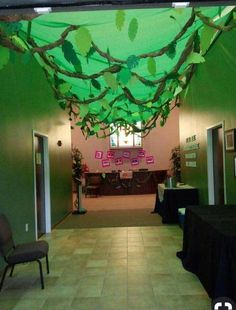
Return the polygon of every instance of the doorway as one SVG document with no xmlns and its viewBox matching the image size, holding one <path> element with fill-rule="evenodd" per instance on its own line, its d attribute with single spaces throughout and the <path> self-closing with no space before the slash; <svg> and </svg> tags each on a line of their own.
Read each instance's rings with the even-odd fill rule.
<svg viewBox="0 0 236 310">
<path fill-rule="evenodd" d="M 48 144 L 48 137 L 44 135 L 34 132 L 33 136 L 34 154 L 34 181 L 35 187 L 35 225 L 36 239 L 40 238 L 42 235 L 51 231 L 51 209 L 50 204 L 49 171 L 49 167 Z"/>
<path fill-rule="evenodd" d="M 207 129 L 207 152 L 208 174 L 208 190 L 209 204 L 221 205 L 226 203 L 225 179 L 225 163 L 224 140 L 224 124 L 225 123 L 221 122 Z"/>
</svg>

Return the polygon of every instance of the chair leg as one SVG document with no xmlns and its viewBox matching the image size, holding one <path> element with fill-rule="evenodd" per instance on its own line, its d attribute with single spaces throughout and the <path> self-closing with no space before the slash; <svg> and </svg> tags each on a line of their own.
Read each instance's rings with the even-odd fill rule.
<svg viewBox="0 0 236 310">
<path fill-rule="evenodd" d="M 10 273 L 10 277 L 12 277 L 15 265 L 12 265 L 11 272 Z"/>
<path fill-rule="evenodd" d="M 5 278 L 7 271 L 10 266 L 8 265 L 7 265 L 4 270 L 1 281 L 0 286 L 0 290 L 1 292 L 2 288 Z"/>
<path fill-rule="evenodd" d="M 42 265 L 40 260 L 37 260 L 37 261 L 39 265 L 40 276 L 41 284 L 41 288 L 44 289 L 44 282 L 42 269 Z"/>
<path fill-rule="evenodd" d="M 49 268 L 48 255 L 46 255 L 46 262 L 47 272 L 49 275 Z"/>
</svg>

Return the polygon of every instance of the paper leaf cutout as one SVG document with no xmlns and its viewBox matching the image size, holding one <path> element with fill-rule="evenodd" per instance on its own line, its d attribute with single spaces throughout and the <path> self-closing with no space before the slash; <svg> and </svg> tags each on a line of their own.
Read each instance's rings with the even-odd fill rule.
<svg viewBox="0 0 236 310">
<path fill-rule="evenodd" d="M 64 111 L 66 108 L 66 101 L 64 100 L 59 100 L 58 103 L 59 101 L 59 105 Z"/>
<path fill-rule="evenodd" d="M 100 103 L 105 110 L 110 110 L 111 108 L 107 99 L 102 99 L 101 98 Z"/>
<path fill-rule="evenodd" d="M 58 88 L 59 88 L 59 91 L 63 94 L 65 94 L 69 92 L 71 88 L 71 84 L 67 83 L 63 83 L 61 84 L 60 84 Z"/>
<path fill-rule="evenodd" d="M 10 57 L 10 53 L 8 48 L 0 47 L 0 70 L 6 65 L 8 64 Z"/>
<path fill-rule="evenodd" d="M 153 105 L 152 102 L 148 102 L 146 105 L 147 108 L 152 108 Z"/>
<path fill-rule="evenodd" d="M 125 11 L 123 10 L 118 10 L 116 13 L 116 26 L 119 31 L 121 31 L 124 25 L 125 19 Z"/>
<path fill-rule="evenodd" d="M 100 90 L 101 90 L 101 85 L 96 79 L 92 79 L 91 82 L 92 85 L 95 89 Z"/>
<path fill-rule="evenodd" d="M 92 41 L 90 33 L 88 29 L 84 27 L 80 27 L 76 32 L 75 37 L 76 43 L 79 51 L 82 56 L 86 56 L 90 50 Z"/>
<path fill-rule="evenodd" d="M 134 55 L 130 55 L 127 59 L 127 66 L 130 70 L 138 66 L 139 62 L 139 58 L 138 57 Z"/>
<path fill-rule="evenodd" d="M 128 32 L 129 39 L 132 41 L 134 41 L 135 38 L 137 34 L 138 28 L 138 22 L 136 18 L 133 18 L 130 23 L 129 25 Z"/>
<path fill-rule="evenodd" d="M 171 43 L 169 46 L 169 48 L 167 52 L 166 53 L 167 56 L 171 59 L 173 59 L 175 57 L 176 53 L 176 43 Z"/>
<path fill-rule="evenodd" d="M 166 91 L 162 94 L 161 99 L 163 103 L 172 99 L 173 99 L 174 96 L 172 92 L 167 90 L 168 91 Z"/>
<path fill-rule="evenodd" d="M 104 76 L 104 79 L 107 85 L 114 91 L 117 89 L 118 85 L 115 77 L 112 73 L 108 72 L 105 72 L 103 76 Z"/>
<path fill-rule="evenodd" d="M 147 61 L 147 68 L 150 74 L 153 76 L 156 74 L 156 63 L 154 58 L 150 57 L 149 57 Z"/>
<path fill-rule="evenodd" d="M 119 81 L 121 81 L 125 86 L 128 83 L 132 75 L 129 69 L 127 68 L 122 68 L 122 70 L 118 73 L 118 77 Z"/>
<path fill-rule="evenodd" d="M 196 64 L 205 62 L 205 60 L 203 56 L 201 54 L 193 52 L 194 53 L 191 53 L 188 57 L 186 61 L 187 64 L 195 63 Z"/>
<path fill-rule="evenodd" d="M 210 46 L 211 44 L 211 42 L 215 34 L 215 29 L 206 25 L 205 25 L 203 29 L 202 29 L 200 41 L 201 49 L 202 54 L 205 54 Z"/>
<path fill-rule="evenodd" d="M 93 130 L 96 134 L 100 129 L 100 128 L 99 124 L 95 124 L 93 128 Z"/>
<path fill-rule="evenodd" d="M 81 62 L 80 61 L 77 56 L 73 46 L 70 41 L 65 40 L 62 46 L 62 50 L 65 58 L 68 62 L 72 64 L 77 72 L 82 72 Z"/>
<path fill-rule="evenodd" d="M 89 106 L 86 104 L 81 104 L 80 106 L 80 110 L 79 115 L 82 119 L 83 118 L 88 114 L 89 110 Z"/>
</svg>

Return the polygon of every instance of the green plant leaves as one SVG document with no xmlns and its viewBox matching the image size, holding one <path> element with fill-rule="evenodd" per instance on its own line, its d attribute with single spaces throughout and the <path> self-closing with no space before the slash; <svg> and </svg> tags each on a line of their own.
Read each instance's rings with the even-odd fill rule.
<svg viewBox="0 0 236 310">
<path fill-rule="evenodd" d="M 84 27 L 80 27 L 76 32 L 75 37 L 76 43 L 79 51 L 82 56 L 86 56 L 90 50 L 91 46 L 92 40 L 90 33 L 88 29 Z"/>
<path fill-rule="evenodd" d="M 71 84 L 67 83 L 64 83 L 60 84 L 58 88 L 61 93 L 64 94 L 68 93 L 69 92 L 71 88 Z"/>
<path fill-rule="evenodd" d="M 149 73 L 153 76 L 155 76 L 156 72 L 156 63 L 154 58 L 150 57 L 149 57 L 147 61 L 147 68 Z"/>
<path fill-rule="evenodd" d="M 0 47 L 0 70 L 6 65 L 8 64 L 10 57 L 10 52 L 8 48 Z"/>
<path fill-rule="evenodd" d="M 136 67 L 137 67 L 139 63 L 139 59 L 138 57 L 134 55 L 130 55 L 127 59 L 127 67 L 131 70 Z"/>
<path fill-rule="evenodd" d="M 103 76 L 106 83 L 114 92 L 116 90 L 118 86 L 117 81 L 115 77 L 112 73 L 108 72 L 105 72 Z"/>
<path fill-rule="evenodd" d="M 137 34 L 138 28 L 138 22 L 136 18 L 134 18 L 130 21 L 129 25 L 128 32 L 129 39 L 132 41 L 134 41 L 135 38 Z"/>
<path fill-rule="evenodd" d="M 77 56 L 73 46 L 72 43 L 66 40 L 65 40 L 62 46 L 62 50 L 65 58 L 68 62 L 72 64 L 77 72 L 82 72 L 81 62 Z"/>
<path fill-rule="evenodd" d="M 124 25 L 125 19 L 125 11 L 123 10 L 119 10 L 117 11 L 116 12 L 116 26 L 119 31 L 121 31 Z"/>
</svg>

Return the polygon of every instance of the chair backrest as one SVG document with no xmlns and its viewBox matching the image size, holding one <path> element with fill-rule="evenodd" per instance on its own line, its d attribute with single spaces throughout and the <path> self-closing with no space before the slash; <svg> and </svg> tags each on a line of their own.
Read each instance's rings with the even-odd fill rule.
<svg viewBox="0 0 236 310">
<path fill-rule="evenodd" d="M 100 185 L 102 180 L 100 175 L 93 175 L 95 176 L 90 176 L 88 180 L 88 185 L 94 185 L 98 186 Z"/>
<path fill-rule="evenodd" d="M 0 253 L 5 259 L 11 251 L 15 246 L 14 243 L 11 229 L 10 224 L 8 220 L 4 214 L 0 214 Z"/>
</svg>

